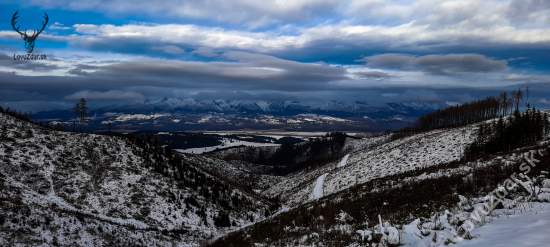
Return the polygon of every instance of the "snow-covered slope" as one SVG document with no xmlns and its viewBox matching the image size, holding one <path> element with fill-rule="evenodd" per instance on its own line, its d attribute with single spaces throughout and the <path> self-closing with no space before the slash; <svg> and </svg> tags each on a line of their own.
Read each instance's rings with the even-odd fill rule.
<svg viewBox="0 0 550 247">
<path fill-rule="evenodd" d="M 550 144 L 548 140 L 533 146 L 485 157 L 471 162 L 462 161 L 449 164 L 444 163 L 396 176 L 387 177 L 327 195 L 327 180 L 331 173 L 348 167 L 352 154 L 343 168 L 337 168 L 343 159 L 332 163 L 316 172 L 319 176 L 311 175 L 309 193 L 315 200 L 295 207 L 277 217 L 220 239 L 213 246 L 224 246 L 247 235 L 244 242 L 254 246 L 276 246 L 289 242 L 294 246 L 406 246 L 425 247 L 462 246 L 547 246 L 548 238 L 546 232 L 549 224 L 550 178 Z M 532 170 L 516 173 L 530 160 L 535 161 Z M 434 135 L 442 132 L 423 133 L 425 139 L 437 142 Z M 417 142 L 422 139 L 409 138 L 401 143 L 410 145 L 413 140 Z M 262 233 L 266 227 L 273 229 L 268 238 Z M 292 178 L 283 183 L 289 184 L 299 180 Z M 449 137 L 457 137 L 452 132 Z M 413 191 L 413 196 L 407 197 Z"/>
<path fill-rule="evenodd" d="M 377 137 L 370 140 L 382 144 L 350 153 L 345 166 L 339 167 L 339 161 L 330 163 L 315 170 L 290 176 L 287 180 L 272 187 L 263 193 L 269 196 L 275 196 L 280 195 L 288 205 L 297 205 L 315 199 L 312 192 L 317 178 L 323 174 L 328 173 L 324 181 L 323 194 L 327 195 L 344 190 L 356 184 L 360 184 L 374 179 L 408 171 L 454 161 L 459 160 L 465 147 L 474 140 L 473 134 L 475 130 L 475 126 L 468 126 L 459 128 L 435 130 L 390 142 L 384 142 L 388 136 Z M 350 146 L 347 150 L 357 149 Z M 355 145 L 351 143 L 347 146 Z"/>
<path fill-rule="evenodd" d="M 381 135 L 383 136 L 371 137 L 363 138 L 359 139 L 353 138 L 346 138 L 346 141 L 343 148 L 343 152 L 348 154 L 351 153 L 359 151 L 363 151 L 367 149 L 372 147 L 381 145 L 386 142 L 390 141 L 390 135 Z"/>
<path fill-rule="evenodd" d="M 228 162 L 209 157 L 198 155 L 186 154 L 188 155 L 184 155 L 184 160 L 196 165 L 208 171 L 216 174 L 236 183 L 250 188 L 256 191 L 261 191 L 265 190 L 271 186 L 285 180 L 285 177 L 279 176 L 265 175 L 270 170 L 262 171 L 262 167 L 264 167 L 272 169 L 272 167 L 257 165 L 241 161 L 235 160 L 231 162 Z"/>
<path fill-rule="evenodd" d="M 548 228 L 550 225 L 550 203 L 545 203 L 535 202 L 533 203 L 525 203 L 517 208 L 524 208 L 527 210 L 513 210 L 517 213 L 510 215 L 503 214 L 506 210 L 497 210 L 496 214 L 501 213 L 503 217 L 495 217 L 492 222 L 484 226 L 475 229 L 470 232 L 473 235 L 479 236 L 469 241 L 462 241 L 457 244 L 456 247 L 469 246 L 486 246 L 515 247 L 519 246 L 526 247 L 533 247 L 546 246 L 550 245 L 550 238 L 548 235 Z"/>
<path fill-rule="evenodd" d="M 0 246 L 28 245 L 33 246 L 63 245 L 69 246 L 197 246 L 201 242 L 228 231 L 229 227 L 215 227 L 215 219 L 222 214 L 227 213 L 233 228 L 249 224 L 253 221 L 263 219 L 267 205 L 252 194 L 232 186 L 226 179 L 203 172 L 192 157 L 183 157 L 183 162 L 159 149 L 148 145 L 142 147 L 124 138 L 54 131 L 3 115 L 1 125 L 4 130 L 0 135 Z M 200 162 L 217 162 L 213 158 Z"/>
</svg>

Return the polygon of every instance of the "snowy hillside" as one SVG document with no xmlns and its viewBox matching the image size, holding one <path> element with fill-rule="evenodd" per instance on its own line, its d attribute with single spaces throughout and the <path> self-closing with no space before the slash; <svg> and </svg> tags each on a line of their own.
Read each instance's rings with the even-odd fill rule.
<svg viewBox="0 0 550 247">
<path fill-rule="evenodd" d="M 332 172 L 322 172 L 350 167 L 353 155 L 318 170 L 318 177 L 312 177 L 308 192 L 315 200 L 292 208 L 287 212 L 218 239 L 212 246 L 225 246 L 229 243 L 237 242 L 244 246 L 284 246 L 288 244 L 295 246 L 375 246 L 434 246 L 546 246 L 548 239 L 545 230 L 549 223 L 545 217 L 550 213 L 550 142 L 546 141 L 534 146 L 469 162 L 463 161 L 437 164 L 396 175 L 380 178 L 326 195 L 326 185 L 320 188 L 327 180 Z M 521 166 L 534 158 L 536 163 L 518 175 Z M 434 141 L 433 137 L 442 133 L 436 132 L 423 134 L 424 138 Z M 411 141 L 422 141 L 419 139 L 411 138 L 402 142 L 411 145 Z M 378 214 L 382 215 L 382 227 L 379 223 Z M 291 184 L 291 178 L 283 183 Z"/>
<path fill-rule="evenodd" d="M 191 157 L 183 157 L 183 163 L 179 157 L 147 144 L 143 146 L 124 138 L 54 131 L 3 115 L 1 124 L 3 128 L 0 139 L 0 246 L 28 245 L 37 246 L 63 245 L 98 246 L 198 246 L 199 243 L 223 233 L 229 229 L 249 224 L 264 217 L 268 203 L 249 192 L 232 186 L 229 180 L 204 173 L 194 162 L 217 162 L 212 159 L 203 159 L 196 161 Z"/>
<path fill-rule="evenodd" d="M 339 168 L 337 161 L 307 173 L 292 176 L 283 182 L 272 187 L 264 193 L 270 197 L 280 195 L 288 205 L 298 205 L 315 199 L 313 191 L 317 178 L 325 173 L 328 173 L 323 183 L 323 194 L 326 195 L 344 190 L 354 185 L 363 183 L 374 179 L 440 164 L 459 160 L 464 149 L 474 138 L 475 127 L 469 126 L 460 128 L 436 130 L 385 143 L 387 136 L 363 139 L 381 145 L 373 145 L 372 147 L 350 153 L 345 166 Z M 360 140 L 347 143 L 348 150 L 356 150 L 353 145 L 361 147 Z"/>
<path fill-rule="evenodd" d="M 488 246 L 511 247 L 521 246 L 526 247 L 531 247 L 546 246 L 549 244 L 548 231 L 548 226 L 550 226 L 550 204 L 546 203 L 526 203 L 520 204 L 514 214 L 509 215 L 505 214 L 510 210 L 499 210 L 495 212 L 495 215 L 501 214 L 501 217 L 494 217 L 491 223 L 475 229 L 470 233 L 478 237 L 469 241 L 463 241 L 457 244 L 456 247 L 469 246 Z"/>
<path fill-rule="evenodd" d="M 263 166 L 235 160 L 236 161 L 229 162 L 199 155 L 186 154 L 188 155 L 184 155 L 184 160 L 189 162 L 210 172 L 217 174 L 226 178 L 229 180 L 241 185 L 248 187 L 256 191 L 261 191 L 265 190 L 271 186 L 285 180 L 285 178 L 281 176 L 266 175 L 271 167 Z"/>
<path fill-rule="evenodd" d="M 550 202 L 550 150 L 547 139 L 532 146 L 500 153 L 476 160 L 461 159 L 465 147 L 472 142 L 479 124 L 455 128 L 434 130 L 392 141 L 390 135 L 361 138 L 346 138 L 343 134 L 326 135 L 325 139 L 340 143 L 326 159 L 304 156 L 300 158 L 314 161 L 286 176 L 271 176 L 277 167 L 264 163 L 260 165 L 239 160 L 244 157 L 269 158 L 278 151 L 276 147 L 237 147 L 208 154 L 178 153 L 169 148 L 157 146 L 130 135 L 118 137 L 55 131 L 2 115 L 0 143 L 0 245 L 67 246 L 205 246 L 285 246 L 290 244 L 301 246 L 361 246 L 372 243 L 399 244 L 407 246 L 442 246 L 454 243 L 468 245 L 452 234 L 470 215 L 475 208 L 487 203 L 494 194 L 508 187 L 502 184 L 529 154 L 540 156 L 541 164 L 532 168 L 538 173 L 518 176 L 518 185 L 513 186 L 500 208 L 495 208 L 466 235 L 466 239 L 485 244 L 497 243 L 502 236 L 489 229 L 491 222 L 499 223 L 494 228 L 510 232 L 510 224 L 523 224 L 526 228 L 547 223 L 527 216 L 527 207 L 537 214 L 546 215 L 543 203 Z M 312 141 L 288 147 L 303 147 L 313 153 L 313 143 L 321 143 Z M 378 224 L 377 214 L 381 214 L 384 221 L 382 228 Z M 513 218 L 507 223 L 499 217 Z M 484 237 L 475 237 L 478 231 Z M 523 218 L 514 220 L 516 214 Z"/>
</svg>

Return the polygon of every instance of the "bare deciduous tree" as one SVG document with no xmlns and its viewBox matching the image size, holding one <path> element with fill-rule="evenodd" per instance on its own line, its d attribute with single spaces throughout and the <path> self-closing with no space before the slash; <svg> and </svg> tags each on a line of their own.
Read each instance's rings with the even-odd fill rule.
<svg viewBox="0 0 550 247">
<path fill-rule="evenodd" d="M 83 130 L 83 126 L 87 120 L 87 114 L 88 108 L 86 104 L 86 102 L 84 98 L 81 98 L 75 107 L 77 108 L 78 115 L 80 119 L 79 118 L 80 124 L 80 132 L 84 131 Z"/>
</svg>

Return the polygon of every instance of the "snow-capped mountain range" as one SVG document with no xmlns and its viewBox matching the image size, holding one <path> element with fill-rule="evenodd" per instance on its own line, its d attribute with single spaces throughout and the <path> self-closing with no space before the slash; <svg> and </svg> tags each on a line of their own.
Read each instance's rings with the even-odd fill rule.
<svg viewBox="0 0 550 247">
<path fill-rule="evenodd" d="M 104 111 L 110 110 L 123 111 L 132 111 L 135 113 L 149 113 L 152 111 L 177 112 L 181 111 L 198 113 L 205 112 L 234 113 L 268 113 L 276 115 L 292 115 L 304 113 L 363 113 L 396 112 L 406 114 L 418 111 L 432 111 L 446 106 L 436 103 L 423 103 L 418 102 L 402 103 L 372 103 L 364 101 L 347 102 L 341 101 L 327 101 L 323 102 L 303 101 L 282 101 L 238 100 L 202 100 L 175 98 L 164 98 L 162 99 L 146 100 L 142 103 L 133 104 L 117 105 L 97 109 Z"/>
<path fill-rule="evenodd" d="M 337 130 L 376 131 L 400 128 L 420 116 L 447 106 L 437 103 L 421 103 L 417 102 L 403 103 L 374 103 L 362 101 L 349 102 L 337 101 L 316 102 L 300 101 L 225 100 L 202 100 L 175 98 L 152 99 L 139 103 L 131 103 L 90 109 L 87 127 L 88 131 L 98 131 L 105 130 L 108 122 L 114 123 L 116 129 L 123 132 L 127 131 L 149 129 L 176 130 L 206 130 L 255 129 L 288 129 L 305 131 L 322 130 Z M 34 115 L 38 120 L 51 122 L 52 121 L 63 123 L 67 128 L 72 128 L 74 113 L 70 109 L 41 112 Z"/>
</svg>

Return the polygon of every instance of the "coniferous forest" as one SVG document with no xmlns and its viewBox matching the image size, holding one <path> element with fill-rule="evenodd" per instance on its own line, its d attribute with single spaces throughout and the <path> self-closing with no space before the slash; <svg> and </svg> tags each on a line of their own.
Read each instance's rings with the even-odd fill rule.
<svg viewBox="0 0 550 247">
<path fill-rule="evenodd" d="M 548 114 L 532 108 L 528 102 L 529 92 L 529 87 L 524 91 L 519 89 L 512 92 L 510 98 L 506 92 L 502 93 L 497 97 L 492 96 L 479 100 L 454 106 L 421 116 L 417 120 L 414 124 L 398 130 L 392 137 L 393 140 L 436 129 L 457 127 L 480 122 L 491 119 L 500 118 L 493 122 L 480 124 L 477 134 L 476 140 L 465 148 L 464 155 L 471 158 L 480 157 L 487 154 L 493 154 L 498 152 L 509 151 L 518 148 L 532 145 L 541 140 L 550 133 L 550 123 L 548 119 Z M 525 101 L 525 112 L 520 112 L 520 102 L 524 100 L 524 95 L 526 96 Z"/>
<path fill-rule="evenodd" d="M 271 174 L 279 176 L 284 176 L 294 172 L 314 169 L 319 166 L 324 164 L 329 161 L 333 161 L 339 159 L 343 156 L 343 148 L 347 138 L 353 138 L 342 132 L 329 132 L 323 137 L 312 139 L 308 141 L 299 143 L 293 143 L 293 138 L 279 141 L 286 141 L 273 152 L 265 151 L 267 150 L 249 147 L 244 152 L 236 154 L 235 153 L 224 156 L 221 158 L 227 161 L 236 159 L 256 164 L 273 167 Z"/>
<path fill-rule="evenodd" d="M 449 107 L 444 109 L 440 109 L 432 113 L 425 114 L 417 119 L 415 123 L 396 131 L 392 137 L 393 140 L 436 129 L 457 127 L 480 122 L 504 116 L 508 116 L 520 109 L 520 102 L 524 101 L 528 102 L 529 92 L 529 87 L 524 91 L 520 89 L 514 91 L 509 95 L 505 92 L 501 93 L 498 97 L 492 96 L 487 97 L 487 98 Z M 532 107 L 527 102 L 525 106 L 526 111 Z"/>
<path fill-rule="evenodd" d="M 483 156 L 483 155 L 512 150 L 522 147 L 532 145 L 541 140 L 550 133 L 550 124 L 547 113 L 542 113 L 538 110 L 534 109 L 529 109 L 521 114 L 517 109 L 513 115 L 505 118 L 501 116 L 498 121 L 493 121 L 489 123 L 481 124 L 477 132 L 476 140 L 465 149 L 465 156 L 474 158 Z"/>
</svg>

